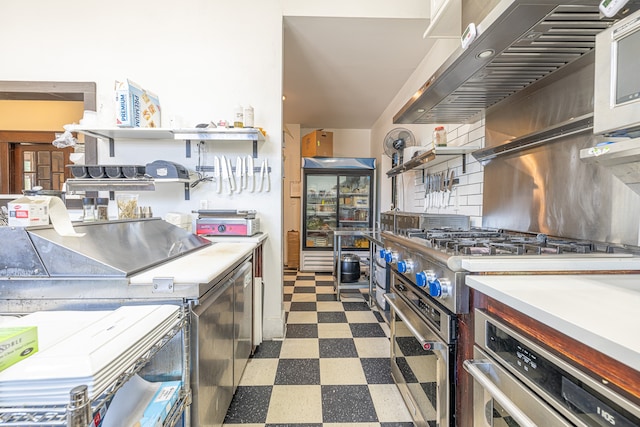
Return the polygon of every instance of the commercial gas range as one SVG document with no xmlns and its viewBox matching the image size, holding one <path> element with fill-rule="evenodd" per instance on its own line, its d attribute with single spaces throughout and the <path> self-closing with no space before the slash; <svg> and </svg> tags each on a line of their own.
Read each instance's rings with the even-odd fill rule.
<svg viewBox="0 0 640 427">
<path fill-rule="evenodd" d="M 490 229 L 463 229 L 455 225 L 431 229 L 409 228 L 381 232 L 381 239 L 384 245 L 379 254 L 390 270 L 390 293 L 384 296 L 391 306 L 392 374 L 409 408 L 413 408 L 414 422 L 419 426 L 437 425 L 444 426 L 456 426 L 464 391 L 456 389 L 464 359 L 468 357 L 473 342 L 470 306 L 470 292 L 465 283 L 466 276 L 474 274 L 539 274 L 640 273 L 640 248 L 596 242 L 566 239 L 539 234 L 532 234 Z M 431 378 L 426 383 L 419 378 Z"/>
</svg>

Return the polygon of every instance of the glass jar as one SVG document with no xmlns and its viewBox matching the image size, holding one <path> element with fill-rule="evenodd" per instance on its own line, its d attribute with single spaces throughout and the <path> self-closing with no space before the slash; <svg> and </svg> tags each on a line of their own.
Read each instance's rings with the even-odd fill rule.
<svg viewBox="0 0 640 427">
<path fill-rule="evenodd" d="M 433 140 L 434 146 L 439 147 L 443 147 L 447 146 L 447 134 L 445 129 L 444 126 L 439 126 L 434 129 L 433 134 Z"/>
<path fill-rule="evenodd" d="M 138 196 L 137 194 L 117 194 L 116 199 L 118 210 L 118 219 L 133 219 L 137 218 Z"/>
<path fill-rule="evenodd" d="M 82 222 L 92 222 L 96 220 L 95 213 L 95 202 L 94 198 L 89 197 L 85 197 L 82 199 L 83 207 L 83 213 Z"/>
<path fill-rule="evenodd" d="M 96 210 L 95 214 L 96 220 L 101 221 L 106 221 L 109 219 L 108 216 L 108 207 L 109 199 L 107 198 L 97 198 L 96 201 Z"/>
</svg>

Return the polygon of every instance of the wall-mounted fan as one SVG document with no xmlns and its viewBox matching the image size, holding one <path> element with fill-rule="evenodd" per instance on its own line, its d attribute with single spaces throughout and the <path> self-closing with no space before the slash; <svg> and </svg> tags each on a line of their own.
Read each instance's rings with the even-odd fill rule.
<svg viewBox="0 0 640 427">
<path fill-rule="evenodd" d="M 385 154 L 392 159 L 392 166 L 394 167 L 403 163 L 403 153 L 405 148 L 417 145 L 416 140 L 412 132 L 404 128 L 395 128 L 387 133 L 384 139 L 383 144 Z"/>
</svg>

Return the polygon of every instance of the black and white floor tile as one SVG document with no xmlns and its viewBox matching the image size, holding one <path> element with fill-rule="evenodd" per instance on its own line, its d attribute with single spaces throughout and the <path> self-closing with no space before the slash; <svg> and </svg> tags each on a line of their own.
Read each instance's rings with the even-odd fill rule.
<svg viewBox="0 0 640 427">
<path fill-rule="evenodd" d="M 411 417 L 390 375 L 389 346 L 389 328 L 379 311 L 367 305 L 368 289 L 343 291 L 341 301 L 337 302 L 331 274 L 325 273 L 305 273 L 285 270 L 284 295 L 287 326 L 285 340 L 263 342 L 249 361 L 225 419 L 224 426 L 261 427 L 412 427 Z"/>
</svg>

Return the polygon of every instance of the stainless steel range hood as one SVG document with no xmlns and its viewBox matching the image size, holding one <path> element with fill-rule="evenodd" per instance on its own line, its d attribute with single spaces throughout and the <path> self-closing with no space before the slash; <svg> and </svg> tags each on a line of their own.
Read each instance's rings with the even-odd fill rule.
<svg viewBox="0 0 640 427">
<path fill-rule="evenodd" d="M 609 27 L 615 19 L 606 18 L 599 13 L 597 0 L 565 0 L 561 2 L 542 0 L 503 0 L 477 25 L 478 37 L 467 49 L 458 48 L 395 116 L 393 121 L 397 124 L 463 123 L 478 119 L 485 109 L 532 84 L 594 49 L 596 34 Z M 637 10 L 637 1 L 633 0 L 626 7 L 631 10 Z M 494 52 L 490 57 L 482 58 L 483 52 Z M 465 5 L 463 0 L 463 15 Z"/>
</svg>

